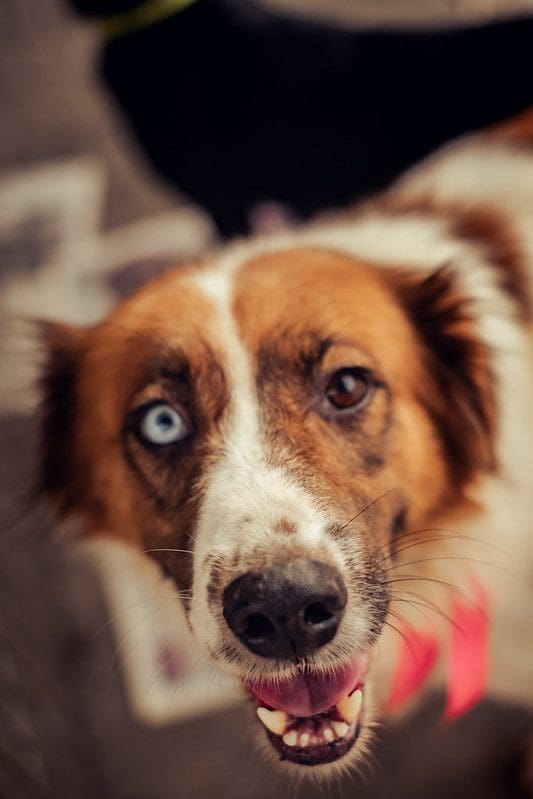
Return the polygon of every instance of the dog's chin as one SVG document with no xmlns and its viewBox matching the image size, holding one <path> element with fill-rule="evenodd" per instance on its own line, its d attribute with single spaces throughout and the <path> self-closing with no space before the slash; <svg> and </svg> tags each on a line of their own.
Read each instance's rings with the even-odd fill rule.
<svg viewBox="0 0 533 799">
<path fill-rule="evenodd" d="M 263 739 L 274 755 L 280 760 L 303 767 L 327 766 L 344 760 L 350 751 L 358 749 L 357 744 L 360 738 L 365 739 L 364 731 L 366 723 L 365 677 L 370 654 L 364 653 L 353 658 L 349 664 L 322 672 L 303 667 L 288 677 L 280 677 L 275 681 L 256 681 L 245 685 L 256 705 L 256 712 Z"/>
</svg>

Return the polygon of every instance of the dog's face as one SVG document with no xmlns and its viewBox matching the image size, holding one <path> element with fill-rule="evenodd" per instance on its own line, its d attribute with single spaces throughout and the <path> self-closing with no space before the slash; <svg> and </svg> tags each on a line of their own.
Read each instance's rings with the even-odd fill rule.
<svg viewBox="0 0 533 799">
<path fill-rule="evenodd" d="M 44 381 L 45 397 L 43 483 L 63 512 L 81 515 L 88 532 L 105 532 L 132 542 L 156 556 L 180 586 L 192 632 L 214 661 L 244 684 L 257 703 L 261 734 L 280 757 L 299 766 L 329 764 L 362 751 L 375 711 L 372 705 L 373 653 L 389 614 L 395 541 L 405 530 L 424 526 L 442 506 L 459 502 L 463 488 L 492 458 L 492 414 L 489 370 L 449 274 L 441 271 L 428 280 L 363 264 L 343 255 L 319 250 L 295 250 L 260 256 L 236 269 L 190 266 L 165 275 L 119 306 L 105 322 L 87 331 L 47 327 L 51 355 Z"/>
</svg>

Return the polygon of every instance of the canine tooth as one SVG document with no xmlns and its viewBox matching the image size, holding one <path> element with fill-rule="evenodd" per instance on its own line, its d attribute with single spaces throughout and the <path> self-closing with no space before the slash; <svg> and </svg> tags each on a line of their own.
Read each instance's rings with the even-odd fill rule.
<svg viewBox="0 0 533 799">
<path fill-rule="evenodd" d="M 278 710 L 269 710 L 264 707 L 257 707 L 257 714 L 262 723 L 273 733 L 281 737 L 287 728 L 288 720 L 288 716 L 285 712 Z"/>
<path fill-rule="evenodd" d="M 341 738 L 345 736 L 350 726 L 344 722 L 333 721 L 333 726 L 335 733 L 338 738 Z"/>
<path fill-rule="evenodd" d="M 330 727 L 325 727 L 322 733 L 323 737 L 327 742 L 331 742 L 335 739 L 335 735 L 333 731 Z"/>
<path fill-rule="evenodd" d="M 302 733 L 300 737 L 300 746 L 302 747 L 306 747 L 309 743 L 311 738 L 310 734 L 306 733 Z"/>
<path fill-rule="evenodd" d="M 362 690 L 358 689 L 352 693 L 352 695 L 344 698 L 336 705 L 337 709 L 343 719 L 349 724 L 350 724 L 356 721 L 359 715 L 363 698 Z"/>
<path fill-rule="evenodd" d="M 292 747 L 296 746 L 297 742 L 298 735 L 295 730 L 291 730 L 283 735 L 282 741 L 288 746 Z"/>
</svg>

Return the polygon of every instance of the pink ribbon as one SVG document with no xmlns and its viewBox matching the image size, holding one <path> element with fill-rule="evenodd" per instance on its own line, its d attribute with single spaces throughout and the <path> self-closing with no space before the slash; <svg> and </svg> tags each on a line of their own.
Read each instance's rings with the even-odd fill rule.
<svg viewBox="0 0 533 799">
<path fill-rule="evenodd" d="M 466 712 L 483 697 L 487 683 L 488 669 L 489 616 L 487 595 L 479 583 L 472 580 L 472 601 L 466 602 L 454 599 L 451 610 L 449 642 L 446 659 L 446 703 L 444 713 L 446 719 L 456 718 Z M 430 630 L 420 631 L 405 626 L 402 630 L 403 642 L 386 706 L 389 711 L 397 710 L 426 682 L 437 662 L 440 648 L 438 638 Z"/>
</svg>

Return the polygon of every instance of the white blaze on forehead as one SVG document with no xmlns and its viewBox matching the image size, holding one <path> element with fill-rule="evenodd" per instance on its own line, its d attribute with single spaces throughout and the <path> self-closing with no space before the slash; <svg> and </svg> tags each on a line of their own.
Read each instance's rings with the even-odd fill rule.
<svg viewBox="0 0 533 799">
<path fill-rule="evenodd" d="M 233 296 L 233 270 L 221 264 L 220 268 L 206 269 L 194 278 L 195 285 L 210 299 L 216 310 L 214 335 L 223 355 L 224 361 L 223 366 L 229 389 L 230 401 L 228 429 L 223 444 L 223 462 L 218 466 L 218 470 L 231 469 L 233 483 L 252 486 L 256 500 L 259 484 L 269 494 L 282 493 L 278 500 L 284 498 L 290 503 L 301 499 L 303 493 L 290 476 L 282 470 L 268 465 L 269 453 L 261 432 L 260 410 L 257 397 L 256 384 L 251 354 L 244 345 L 240 337 L 232 310 Z M 225 493 L 232 490 L 232 485 L 224 485 Z M 280 482 L 281 474 L 284 479 Z M 216 477 L 216 470 L 212 477 Z"/>
<path fill-rule="evenodd" d="M 315 526 L 317 513 L 313 501 L 284 469 L 269 465 L 268 445 L 261 432 L 261 417 L 256 388 L 252 357 L 241 340 L 232 310 L 233 296 L 233 268 L 224 268 L 223 262 L 219 268 L 207 269 L 194 277 L 195 285 L 210 299 L 216 310 L 214 335 L 224 357 L 223 366 L 229 389 L 230 403 L 228 424 L 223 443 L 221 459 L 208 476 L 204 504 L 206 514 L 212 504 L 214 513 L 220 514 L 223 506 L 227 517 L 240 522 L 244 516 L 257 517 L 261 507 L 263 519 L 277 521 L 282 513 L 289 514 L 292 520 L 306 528 L 308 541 Z M 217 526 L 226 522 L 224 518 L 216 518 Z"/>
<path fill-rule="evenodd" d="M 253 375 L 250 355 L 246 350 L 239 337 L 235 320 L 232 313 L 233 287 L 233 274 L 229 271 L 212 268 L 198 273 L 194 280 L 196 286 L 209 298 L 216 310 L 214 334 L 225 355 L 224 369 L 230 390 L 232 419 L 239 422 L 239 426 L 246 430 L 250 437 L 248 443 L 251 448 L 256 449 L 259 456 L 259 423 L 255 398 Z"/>
<path fill-rule="evenodd" d="M 198 635 L 212 644 L 218 636 L 218 627 L 207 606 L 207 587 L 210 576 L 204 565 L 207 555 L 246 556 L 257 544 L 276 546 L 274 527 L 282 516 L 296 525 L 295 543 L 301 544 L 303 553 L 323 538 L 326 521 L 316 502 L 284 468 L 269 464 L 268 442 L 262 430 L 252 356 L 242 342 L 232 310 L 234 285 L 232 264 L 221 262 L 217 266 L 198 273 L 193 277 L 195 287 L 208 297 L 215 309 L 214 329 L 210 331 L 222 353 L 224 370 L 229 390 L 229 409 L 220 456 L 208 472 L 197 524 L 194 550 L 193 595 L 191 605 L 191 622 Z"/>
</svg>

